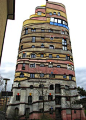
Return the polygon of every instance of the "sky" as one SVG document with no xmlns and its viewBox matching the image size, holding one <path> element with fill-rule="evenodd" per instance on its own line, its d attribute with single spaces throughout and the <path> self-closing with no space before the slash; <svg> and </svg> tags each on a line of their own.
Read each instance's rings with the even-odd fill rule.
<svg viewBox="0 0 86 120">
<path fill-rule="evenodd" d="M 14 79 L 16 63 L 17 63 L 17 59 L 19 43 L 20 40 L 23 23 L 24 20 L 29 19 L 29 16 L 35 13 L 35 9 L 37 6 L 44 5 L 46 4 L 46 0 L 14 0 L 16 1 L 15 6 L 15 20 L 8 20 L 7 25 L 5 36 L 3 51 L 2 56 L 0 70 L 0 75 L 4 78 L 8 78 L 10 79 L 9 83 L 8 81 L 7 90 L 10 90 Z M 77 86 L 84 87 L 85 90 L 86 88 L 86 53 L 85 55 L 86 47 L 86 38 L 85 34 L 86 30 L 85 31 L 86 25 L 86 13 L 85 15 L 86 7 L 85 0 L 82 0 L 82 2 L 78 0 L 71 0 L 73 1 L 65 0 L 50 0 L 48 1 L 58 2 L 64 4 L 66 8 L 66 12 L 67 16 L 69 30 L 70 36 L 71 44 L 73 55 L 75 71 L 76 79 Z"/>
</svg>

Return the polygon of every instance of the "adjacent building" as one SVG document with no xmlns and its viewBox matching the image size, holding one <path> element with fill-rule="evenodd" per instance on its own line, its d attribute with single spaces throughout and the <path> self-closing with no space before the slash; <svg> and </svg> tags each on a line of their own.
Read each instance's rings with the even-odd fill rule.
<svg viewBox="0 0 86 120">
<path fill-rule="evenodd" d="M 21 35 L 18 54 L 14 81 L 12 89 L 13 91 L 13 95 L 10 100 L 10 102 L 8 106 L 7 113 L 9 119 L 12 112 L 13 110 L 17 116 L 18 115 L 22 117 L 23 119 L 26 115 L 29 119 L 40 119 L 40 117 L 43 113 L 50 116 L 52 118 L 58 120 L 62 118 L 62 120 L 72 120 L 76 119 L 80 120 L 80 119 L 84 120 L 84 113 L 81 105 L 77 105 L 72 103 L 77 99 L 79 99 L 79 96 L 76 87 L 76 83 L 74 67 L 73 56 L 72 52 L 71 43 L 67 18 L 65 6 L 61 3 L 53 2 L 47 0 L 45 4 L 47 5 L 37 6 L 35 10 L 35 14 L 30 16 L 30 19 L 24 21 Z"/>
<path fill-rule="evenodd" d="M 1 63 L 2 49 L 3 51 L 4 39 L 6 30 L 7 22 L 8 19 L 14 20 L 15 16 L 15 0 L 0 0 L 0 63 Z"/>
</svg>

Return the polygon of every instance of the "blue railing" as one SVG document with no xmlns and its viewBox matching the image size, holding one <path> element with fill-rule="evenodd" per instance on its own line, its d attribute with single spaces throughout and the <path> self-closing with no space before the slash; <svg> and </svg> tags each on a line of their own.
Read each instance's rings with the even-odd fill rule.
<svg viewBox="0 0 86 120">
<path fill-rule="evenodd" d="M 69 30 L 69 27 L 65 25 L 60 23 L 50 22 L 50 25 L 54 25 L 64 27 Z"/>
</svg>

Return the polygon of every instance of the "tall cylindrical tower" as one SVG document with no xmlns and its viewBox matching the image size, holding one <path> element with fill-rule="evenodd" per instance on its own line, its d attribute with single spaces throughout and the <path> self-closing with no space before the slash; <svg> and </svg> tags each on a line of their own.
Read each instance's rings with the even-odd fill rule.
<svg viewBox="0 0 86 120">
<path fill-rule="evenodd" d="M 74 119 L 78 119 L 82 116 L 83 120 L 84 120 L 83 112 L 81 106 L 79 105 L 74 105 L 72 102 L 77 99 L 78 99 L 78 96 L 76 88 L 76 83 L 74 67 L 73 58 L 69 33 L 69 29 L 68 24 L 65 7 L 63 4 L 54 2 L 46 1 L 46 5 L 36 7 L 35 12 L 35 14 L 30 16 L 30 19 L 24 21 L 23 24 L 22 32 L 20 40 L 18 55 L 14 81 L 13 86 L 13 95 L 10 100 L 10 102 L 8 106 L 7 112 L 8 118 L 13 110 L 17 116 L 18 114 L 23 117 L 28 116 L 29 119 L 39 119 L 41 114 L 46 114 L 51 116 L 54 120 L 62 118 L 64 120 Z"/>
</svg>

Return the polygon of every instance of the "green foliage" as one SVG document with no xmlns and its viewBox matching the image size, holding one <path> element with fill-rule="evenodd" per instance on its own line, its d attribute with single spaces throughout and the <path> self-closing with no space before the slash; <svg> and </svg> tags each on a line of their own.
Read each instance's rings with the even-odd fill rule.
<svg viewBox="0 0 86 120">
<path fill-rule="evenodd" d="M 49 117 L 51 116 L 46 115 L 42 116 L 44 115 L 42 115 L 40 120 L 55 120 L 51 118 Z"/>
<path fill-rule="evenodd" d="M 19 120 L 19 115 L 16 115 L 14 111 L 10 116 L 11 116 L 12 120 Z"/>
<path fill-rule="evenodd" d="M 85 115 L 86 117 L 86 110 L 84 110 Z"/>
<path fill-rule="evenodd" d="M 85 90 L 82 88 L 78 87 L 77 89 L 80 95 L 81 96 L 85 96 L 86 98 L 86 90 Z"/>
<path fill-rule="evenodd" d="M 85 109 L 86 109 L 86 90 L 85 90 L 82 88 L 78 87 L 77 89 L 80 96 L 84 98 L 81 98 L 83 99 L 77 100 L 73 103 L 78 104 L 82 104 Z"/>
</svg>

